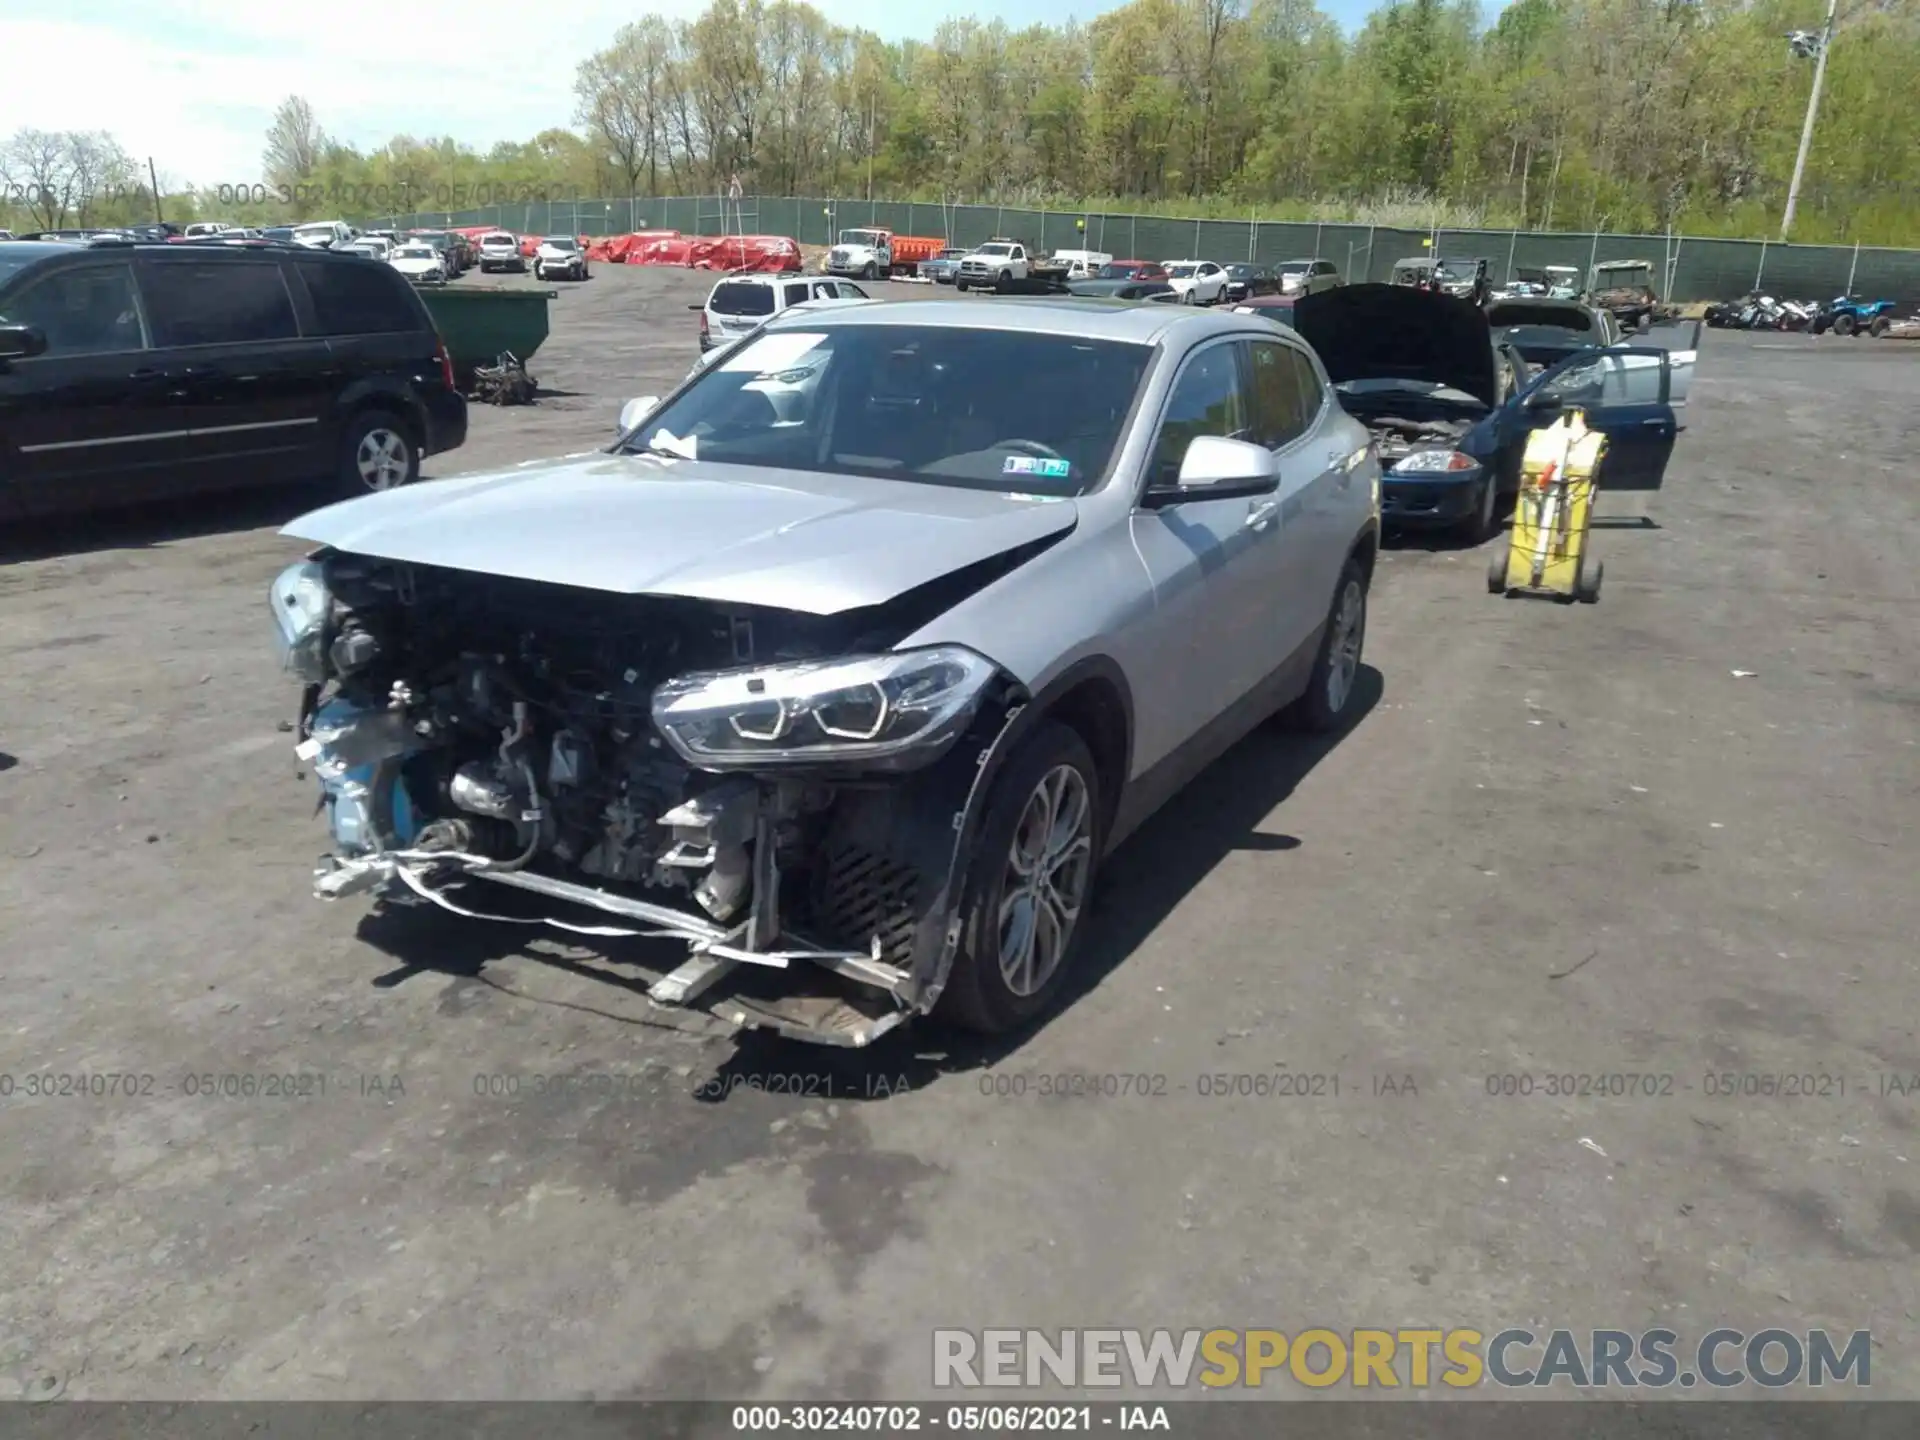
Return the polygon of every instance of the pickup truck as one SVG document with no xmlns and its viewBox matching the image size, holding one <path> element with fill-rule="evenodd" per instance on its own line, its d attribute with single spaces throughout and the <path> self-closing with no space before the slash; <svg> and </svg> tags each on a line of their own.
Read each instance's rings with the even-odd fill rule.
<svg viewBox="0 0 1920 1440">
<path fill-rule="evenodd" d="M 1021 240 L 996 237 L 982 245 L 961 260 L 954 282 L 956 290 L 989 289 L 1002 294 L 1025 293 L 1059 293 L 1065 291 L 1070 275 L 1070 266 L 1050 260 L 1043 252 Z"/>
</svg>

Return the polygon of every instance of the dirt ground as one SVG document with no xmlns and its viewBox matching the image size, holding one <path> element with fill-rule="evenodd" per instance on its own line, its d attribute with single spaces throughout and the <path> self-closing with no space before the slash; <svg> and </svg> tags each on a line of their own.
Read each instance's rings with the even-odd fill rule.
<svg viewBox="0 0 1920 1440">
<path fill-rule="evenodd" d="M 1596 536 L 1609 576 L 1597 607 L 1489 598 L 1482 553 L 1406 545 L 1383 557 L 1372 615 L 1364 715 L 1331 747 L 1257 735 L 1220 762 L 1124 848 L 1107 876 L 1080 995 L 1050 1025 L 1004 1054 L 915 1030 L 856 1056 L 662 1029 L 621 957 L 429 914 L 370 921 L 361 902 L 315 903 L 308 873 L 326 838 L 285 726 L 296 700 L 271 661 L 265 585 L 298 550 L 275 530 L 313 498 L 277 494 L 21 537 L 0 570 L 0 1370 L 29 1394 L 100 1398 L 897 1397 L 929 1394 L 932 1327 L 1507 1326 L 1872 1329 L 1874 1395 L 1920 1397 L 1920 1045 L 1914 938 L 1920 931 L 1920 577 L 1912 411 L 1920 354 L 1871 341 L 1709 333 L 1669 487 Z M 530 365 L 549 394 L 533 409 L 475 409 L 468 446 L 428 464 L 434 476 L 602 446 L 623 399 L 673 384 L 694 360 L 696 276 L 604 266 L 555 301 L 553 337 Z M 1044 1076 L 1163 1076 L 1164 1094 L 1043 1096 Z M 1232 1093 L 1280 1070 L 1339 1080 L 1307 1098 Z M 1631 1096 L 1550 1096 L 1550 1078 L 1631 1076 Z M 116 1077 L 117 1094 L 61 1093 L 60 1077 Z"/>
</svg>

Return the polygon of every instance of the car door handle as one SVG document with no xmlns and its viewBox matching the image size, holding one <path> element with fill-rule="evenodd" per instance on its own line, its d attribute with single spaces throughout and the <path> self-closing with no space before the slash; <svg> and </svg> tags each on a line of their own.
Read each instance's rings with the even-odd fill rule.
<svg viewBox="0 0 1920 1440">
<path fill-rule="evenodd" d="M 1278 501 L 1266 501 L 1255 504 L 1250 508 L 1245 521 L 1245 528 L 1258 530 L 1265 528 L 1279 510 Z"/>
</svg>

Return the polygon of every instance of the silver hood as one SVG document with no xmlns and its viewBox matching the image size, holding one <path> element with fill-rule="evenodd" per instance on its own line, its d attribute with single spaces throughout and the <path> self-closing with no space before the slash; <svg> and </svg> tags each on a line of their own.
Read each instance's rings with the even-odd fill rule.
<svg viewBox="0 0 1920 1440">
<path fill-rule="evenodd" d="M 623 594 L 655 594 L 826 614 L 875 605 L 949 573 L 1072 529 L 1078 513 L 1072 500 L 1022 497 L 942 485 L 594 453 L 424 483 L 333 504 L 292 521 L 282 534 L 355 554 Z"/>
</svg>

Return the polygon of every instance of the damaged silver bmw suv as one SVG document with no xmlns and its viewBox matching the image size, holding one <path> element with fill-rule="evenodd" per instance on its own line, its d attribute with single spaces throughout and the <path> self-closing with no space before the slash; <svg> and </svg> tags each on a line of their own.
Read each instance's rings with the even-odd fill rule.
<svg viewBox="0 0 1920 1440">
<path fill-rule="evenodd" d="M 285 532 L 322 547 L 274 581 L 270 598 L 284 668 L 304 683 L 300 748 L 319 776 L 335 847 L 315 879 L 323 898 L 362 891 L 488 919 L 487 892 L 532 891 L 547 923 L 586 934 L 672 936 L 690 953 L 650 988 L 660 1004 L 699 1004 L 731 1024 L 854 1046 L 935 1007 L 967 1027 L 1006 1032 L 1040 1015 L 1067 977 L 1099 860 L 1195 772 L 1269 715 L 1331 730 L 1351 709 L 1379 523 L 1379 470 L 1365 429 L 1343 413 L 1305 343 L 1256 317 L 1058 299 L 1007 310 L 942 300 L 783 316 L 662 400 L 632 401 L 611 450 L 375 494 L 307 514 Z M 586 923 L 585 906 L 623 923 Z"/>
</svg>

